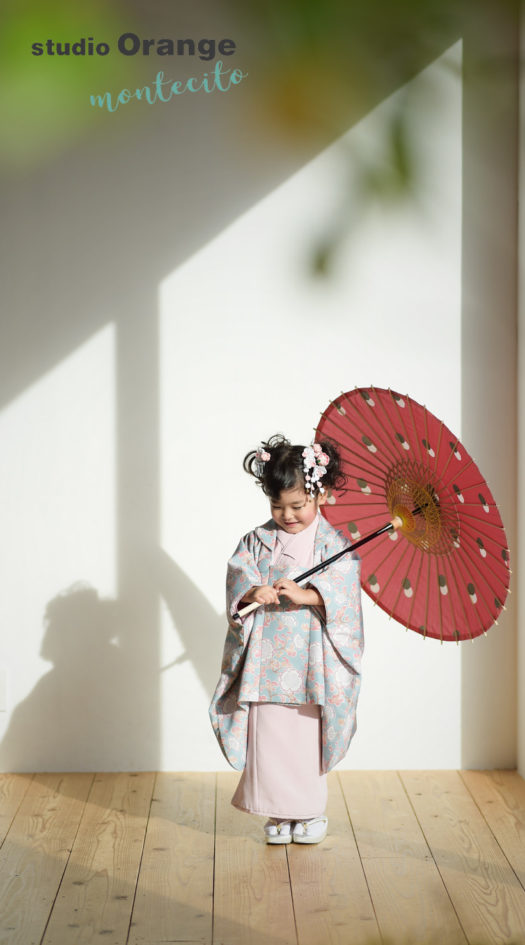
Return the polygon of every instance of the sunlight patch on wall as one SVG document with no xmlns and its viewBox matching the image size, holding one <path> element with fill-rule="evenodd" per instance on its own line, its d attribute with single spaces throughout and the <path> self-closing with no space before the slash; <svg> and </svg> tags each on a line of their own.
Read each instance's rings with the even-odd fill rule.
<svg viewBox="0 0 525 945">
<path fill-rule="evenodd" d="M 57 595 L 78 582 L 88 582 L 101 596 L 115 595 L 116 575 L 115 548 L 115 454 L 114 325 L 108 325 L 25 391 L 0 414 L 0 450 L 6 460 L 0 464 L 0 490 L 3 500 L 0 564 L 4 589 L 0 601 L 2 634 L 0 663 L 7 675 L 10 707 L 14 708 L 50 667 L 40 655 L 46 607 Z M 48 726 L 60 725 L 60 712 L 66 709 L 58 704 L 45 720 Z M 8 722 L 8 715 L 1 714 L 0 724 Z"/>
<path fill-rule="evenodd" d="M 162 674 L 164 764 L 168 768 L 218 767 L 221 761 L 207 722 L 208 680 L 218 677 L 225 626 L 223 618 L 225 565 L 240 536 L 269 517 L 267 501 L 242 469 L 243 454 L 276 431 L 285 433 L 296 442 L 309 442 L 321 410 L 342 390 L 371 383 L 410 393 L 459 433 L 460 407 L 461 199 L 461 48 L 459 43 L 432 66 L 434 80 L 427 96 L 429 69 L 410 84 L 422 84 L 413 106 L 422 188 L 419 199 L 387 209 L 376 204 L 357 218 L 330 280 L 316 282 L 307 277 L 305 261 L 314 240 L 342 199 L 345 144 L 377 151 L 395 101 L 395 95 L 238 220 L 164 281 L 160 287 L 161 393 L 162 545 L 171 566 L 170 596 L 178 601 L 177 613 L 167 605 L 163 613 L 163 647 L 167 662 L 188 651 L 190 641 L 199 640 L 200 651 Z M 457 767 L 459 753 L 460 684 L 458 651 L 409 634 L 378 611 L 366 607 L 367 645 L 358 735 L 347 758 L 349 767 Z M 424 702 L 425 712 L 414 717 L 414 706 Z M 185 725 L 189 705 L 193 722 Z"/>
</svg>

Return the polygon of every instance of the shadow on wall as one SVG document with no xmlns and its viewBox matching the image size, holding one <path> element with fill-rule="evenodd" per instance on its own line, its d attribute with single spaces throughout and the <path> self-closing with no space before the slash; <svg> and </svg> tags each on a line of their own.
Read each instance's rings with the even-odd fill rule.
<svg viewBox="0 0 525 945">
<path fill-rule="evenodd" d="M 132 617 L 121 602 L 100 597 L 94 588 L 78 583 L 57 595 L 47 606 L 44 618 L 45 631 L 39 655 L 53 666 L 13 712 L 8 729 L 0 745 L 0 771 L 101 771 L 101 758 L 118 759 L 123 770 L 133 770 L 135 759 L 132 753 L 127 760 L 122 754 L 122 745 L 131 745 L 141 719 L 150 719 L 155 707 L 147 704 L 159 686 L 149 691 L 137 684 L 135 661 L 119 643 L 125 636 Z M 226 615 L 218 615 L 195 585 L 165 552 L 159 551 L 159 589 L 186 650 L 179 658 L 161 670 L 189 661 L 194 667 L 210 701 L 219 677 Z"/>
<path fill-rule="evenodd" d="M 223 96 L 181 96 L 177 102 L 136 109 L 136 125 L 119 112 L 107 116 L 102 136 L 3 186 L 3 223 L 10 237 L 4 255 L 7 276 L 2 279 L 4 322 L 0 361 L 0 410 L 107 324 L 115 324 L 116 504 L 117 602 L 102 601 L 93 589 L 73 588 L 48 603 L 43 653 L 54 665 L 16 709 L 0 750 L 2 766 L 17 770 L 59 767 L 84 769 L 155 770 L 160 766 L 159 613 L 160 478 L 158 286 L 163 277 L 331 142 L 303 142 L 296 147 L 268 138 L 266 127 L 247 121 L 256 106 L 248 81 Z M 173 619 L 184 634 L 187 657 L 193 663 L 207 693 L 211 695 L 219 669 L 224 625 L 198 592 L 167 557 L 160 560 L 160 584 Z M 195 35 L 223 35 L 225 26 L 214 5 L 178 5 L 144 11 L 148 33 L 175 35 L 182 29 Z M 407 79 L 402 67 L 383 75 L 381 87 L 374 90 L 374 100 L 349 104 L 347 128 Z M 194 618 L 189 624 L 180 617 L 191 599 Z M 416 65 L 421 69 L 443 49 L 435 49 Z M 200 384 L 201 365 L 195 360 L 195 385 Z M 252 66 L 249 55 L 239 63 L 249 72 Z M 10 619 L 16 622 L 17 602 L 13 600 Z M 32 442 L 32 430 L 22 431 L 24 441 Z M 183 331 L 185 311 L 177 312 Z M 199 437 L 206 438 L 205 419 Z M 187 62 L 176 67 L 187 72 Z"/>
<path fill-rule="evenodd" d="M 77 584 L 57 596 L 47 605 L 44 621 L 46 629 L 40 652 L 41 657 L 52 664 L 52 668 L 40 679 L 34 689 L 14 710 L 7 732 L 0 746 L 0 767 L 4 770 L 18 771 L 37 770 L 95 770 L 100 763 L 101 747 L 104 743 L 110 754 L 118 744 L 126 741 L 140 702 L 132 685 L 133 668 L 126 664 L 126 653 L 116 642 L 125 632 L 126 619 L 123 607 L 117 601 L 101 599 L 94 588 Z"/>
<path fill-rule="evenodd" d="M 165 602 L 174 626 L 185 648 L 184 653 L 174 661 L 166 666 L 162 667 L 162 671 L 167 671 L 172 667 L 188 661 L 192 664 L 210 701 L 219 679 L 223 647 L 227 624 L 225 612 L 219 615 L 199 589 L 184 573 L 165 551 L 161 550 L 159 571 L 161 595 Z"/>
</svg>

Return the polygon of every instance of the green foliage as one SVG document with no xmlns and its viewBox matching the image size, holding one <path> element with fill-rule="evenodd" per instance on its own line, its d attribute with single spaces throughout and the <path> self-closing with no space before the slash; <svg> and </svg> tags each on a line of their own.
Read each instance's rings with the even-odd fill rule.
<svg viewBox="0 0 525 945">
<path fill-rule="evenodd" d="M 358 145 L 350 149 L 341 142 L 340 149 L 349 172 L 342 171 L 341 201 L 328 232 L 319 238 L 310 258 L 310 273 L 324 277 L 332 270 L 341 242 L 348 237 L 367 206 L 380 204 L 385 211 L 406 201 L 418 201 L 422 174 L 415 133 L 420 102 L 407 90 L 411 79 L 420 74 L 463 36 L 466 24 L 482 24 L 480 29 L 517 29 L 517 0 L 317 0 L 252 0 L 248 5 L 242 0 L 231 0 L 258 38 L 254 48 L 265 58 L 264 81 L 259 88 L 259 119 L 268 121 L 272 128 L 302 146 L 305 140 L 316 150 L 338 139 L 378 105 L 398 93 L 384 123 L 381 152 L 371 153 Z M 509 66 L 509 62 L 473 58 L 470 49 L 468 69 L 484 73 L 491 82 Z M 425 91 L 430 109 L 439 103 L 439 87 L 433 96 L 432 79 L 426 79 Z"/>
<path fill-rule="evenodd" d="M 114 55 L 100 56 L 32 56 L 32 43 L 51 39 L 57 42 L 77 42 L 83 37 L 114 44 L 123 21 L 122 10 L 113 2 L 91 2 L 87 5 L 61 0 L 51 0 L 44 4 L 38 0 L 19 0 L 4 6 L 0 32 L 0 80 L 2 91 L 0 102 L 0 123 L 3 131 L 0 141 L 0 162 L 4 167 L 23 170 L 55 155 L 90 131 L 101 118 L 89 104 L 89 95 L 115 85 L 117 75 L 122 86 L 122 64 Z M 128 74 L 138 66 L 127 65 Z"/>
</svg>

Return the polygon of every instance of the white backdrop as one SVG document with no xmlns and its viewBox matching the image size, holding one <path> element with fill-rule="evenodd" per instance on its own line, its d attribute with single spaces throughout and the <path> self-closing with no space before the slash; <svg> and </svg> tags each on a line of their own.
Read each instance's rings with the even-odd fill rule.
<svg viewBox="0 0 525 945">
<path fill-rule="evenodd" d="M 267 502 L 241 468 L 244 453 L 275 432 L 283 432 L 295 442 L 309 442 L 321 410 L 342 390 L 372 384 L 408 392 L 460 432 L 461 132 L 460 44 L 430 69 L 439 89 L 439 106 L 426 95 L 428 74 L 413 81 L 421 84 L 415 146 L 420 156 L 424 187 L 419 204 L 370 214 L 357 221 L 331 281 L 316 283 L 303 272 L 314 231 L 321 232 L 343 195 L 340 187 L 344 171 L 341 142 L 328 149 L 243 216 L 165 280 L 161 287 L 162 540 L 165 553 L 177 569 L 177 608 L 169 600 L 162 617 L 162 651 L 163 761 L 167 768 L 214 768 L 222 762 L 208 725 L 206 682 L 216 677 L 224 633 L 224 565 L 241 535 L 269 517 Z M 460 767 L 460 649 L 408 634 L 365 599 L 366 647 L 357 734 L 343 766 L 371 768 Z M 394 101 L 385 102 L 350 132 L 343 144 L 377 150 Z M 192 724 L 181 729 L 175 721 L 189 712 Z"/>
<path fill-rule="evenodd" d="M 40 282 L 20 265 L 19 298 L 62 311 L 61 337 L 96 312 L 97 325 L 5 404 L 0 419 L 2 495 L 7 498 L 0 549 L 4 589 L 0 602 L 4 711 L 0 713 L 0 766 L 5 770 L 118 768 L 211 769 L 225 766 L 208 724 L 207 707 L 219 670 L 224 631 L 224 566 L 240 535 L 268 517 L 266 501 L 240 467 L 245 452 L 279 430 L 295 441 L 309 441 L 321 409 L 341 390 L 372 383 L 410 393 L 460 434 L 461 148 L 460 44 L 411 83 L 418 103 L 414 128 L 422 182 L 418 201 L 358 215 L 331 278 L 315 282 L 305 270 L 315 233 L 322 232 L 342 198 L 342 179 L 348 172 L 346 153 L 337 142 L 240 215 L 170 272 L 168 228 L 195 246 L 175 215 L 142 236 L 130 258 L 118 238 L 126 229 L 128 193 L 106 193 L 115 211 L 107 233 L 91 221 L 84 255 L 73 244 L 66 260 L 50 258 L 66 285 L 44 273 Z M 365 600 L 366 651 L 357 732 L 345 765 L 364 768 L 459 767 L 461 728 L 461 649 L 408 634 Z M 58 167 L 52 181 L 39 182 L 43 209 L 56 188 L 67 208 L 102 209 L 104 190 L 77 195 L 80 178 Z M 348 132 L 344 143 L 377 152 L 394 99 L 385 101 Z M 138 135 L 124 174 L 143 173 L 142 158 L 153 161 L 154 144 Z M 142 210 L 154 199 L 161 215 L 165 191 L 134 191 L 133 220 L 139 233 Z M 190 192 L 199 200 L 198 173 L 213 175 L 218 153 L 207 140 Z M 56 218 L 53 245 L 68 247 L 68 228 Z M 151 378 L 158 376 L 158 391 L 143 368 L 147 319 Z M 97 165 L 93 158 L 93 180 L 112 180 Z M 148 439 L 159 432 L 158 466 Z M 22 192 L 11 210 L 13 227 L 19 218 Z M 194 210 L 189 197 L 181 212 L 189 219 Z M 119 297 L 120 278 L 127 280 L 128 296 Z M 156 288 L 142 297 L 142 284 Z M 37 253 L 46 252 L 42 233 Z"/>
</svg>

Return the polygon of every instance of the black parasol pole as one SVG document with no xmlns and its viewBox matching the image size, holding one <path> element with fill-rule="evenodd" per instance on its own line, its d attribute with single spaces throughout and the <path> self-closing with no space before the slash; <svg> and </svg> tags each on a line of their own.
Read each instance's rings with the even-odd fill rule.
<svg viewBox="0 0 525 945">
<path fill-rule="evenodd" d="M 393 520 L 387 523 L 382 527 L 343 549 L 329 558 L 321 562 L 294 579 L 295 583 L 302 582 L 315 573 L 322 570 L 349 552 L 354 551 L 365 544 L 385 533 L 396 530 L 403 525 L 403 520 L 397 515 Z M 260 606 L 259 602 L 254 602 L 249 604 L 241 610 L 237 611 L 233 616 L 234 620 L 240 619 Z M 418 509 L 413 511 L 420 511 L 419 507 Z"/>
</svg>

